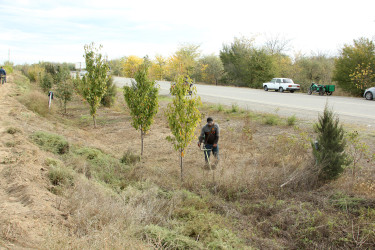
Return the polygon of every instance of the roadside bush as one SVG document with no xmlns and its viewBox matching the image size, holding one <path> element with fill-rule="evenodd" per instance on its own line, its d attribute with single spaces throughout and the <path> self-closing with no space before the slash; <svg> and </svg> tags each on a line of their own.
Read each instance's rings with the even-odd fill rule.
<svg viewBox="0 0 375 250">
<path fill-rule="evenodd" d="M 102 96 L 101 104 L 105 107 L 112 107 L 115 101 L 115 99 L 117 92 L 117 88 L 115 84 L 113 82 L 113 78 L 110 76 L 107 81 L 107 90 L 103 97 Z"/>
<path fill-rule="evenodd" d="M 38 132 L 34 132 L 31 136 L 32 141 L 36 144 L 43 150 L 57 154 L 65 154 L 69 152 L 69 144 L 65 138 L 61 136 L 42 131 L 36 131 Z"/>
<path fill-rule="evenodd" d="M 319 116 L 319 121 L 315 125 L 315 130 L 318 134 L 318 148 L 317 150 L 313 144 L 313 153 L 317 161 L 317 163 L 320 168 L 319 179 L 324 180 L 332 180 L 337 178 L 344 170 L 343 166 L 348 164 L 347 160 L 347 156 L 344 151 L 346 143 L 344 136 L 344 131 L 343 127 L 339 123 L 339 118 L 334 115 L 333 111 L 329 110 L 327 106 L 326 106 L 322 115 Z"/>
<path fill-rule="evenodd" d="M 26 65 L 25 74 L 29 79 L 32 82 L 39 82 L 41 79 L 42 75 L 44 72 L 44 67 L 42 67 L 38 65 L 34 64 L 35 65 L 27 66 Z"/>
</svg>

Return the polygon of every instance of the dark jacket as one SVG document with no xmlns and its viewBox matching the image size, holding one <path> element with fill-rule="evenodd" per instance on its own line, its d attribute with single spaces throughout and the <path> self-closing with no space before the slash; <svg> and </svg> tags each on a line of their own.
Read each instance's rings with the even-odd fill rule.
<svg viewBox="0 0 375 250">
<path fill-rule="evenodd" d="M 217 144 L 219 139 L 220 129 L 218 124 L 214 123 L 213 126 L 209 127 L 207 123 L 202 129 L 199 137 L 199 141 L 200 143 L 204 141 L 205 144 Z"/>
<path fill-rule="evenodd" d="M 0 68 L 0 75 L 2 75 L 6 76 L 6 71 L 2 68 Z"/>
</svg>

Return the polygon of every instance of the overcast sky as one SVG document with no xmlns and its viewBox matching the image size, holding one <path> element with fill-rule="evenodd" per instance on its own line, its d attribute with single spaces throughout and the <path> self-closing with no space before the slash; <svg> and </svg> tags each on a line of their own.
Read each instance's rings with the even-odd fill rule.
<svg viewBox="0 0 375 250">
<path fill-rule="evenodd" d="M 191 0 L 187 1 L 171 0 L 125 0 L 121 1 L 109 0 L 74 0 L 54 0 L 50 1 L 32 0 L 0 0 L 0 20 L 1 24 L 0 43 L 0 63 L 9 59 L 17 64 L 45 61 L 78 63 L 83 61 L 84 45 L 92 42 L 103 45 L 102 52 L 112 59 L 130 55 L 144 56 L 148 55 L 152 58 L 157 54 L 169 57 L 181 44 L 188 43 L 198 44 L 202 54 L 218 54 L 223 44 L 230 44 L 235 37 L 256 37 L 257 44 L 262 44 L 267 37 L 279 37 L 290 41 L 291 49 L 289 54 L 299 51 L 307 55 L 313 52 L 321 52 L 333 55 L 345 44 L 351 44 L 353 40 L 362 37 L 373 39 L 375 35 L 375 0 L 319 0 L 311 1 L 301 0 L 297 1 L 287 0 L 225 0 Z"/>
</svg>

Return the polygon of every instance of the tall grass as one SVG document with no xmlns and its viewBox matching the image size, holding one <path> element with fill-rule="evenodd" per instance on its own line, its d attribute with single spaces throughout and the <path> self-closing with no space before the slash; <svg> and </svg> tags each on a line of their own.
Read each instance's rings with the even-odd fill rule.
<svg viewBox="0 0 375 250">
<path fill-rule="evenodd" d="M 28 92 L 23 95 L 19 97 L 20 102 L 26 106 L 29 110 L 40 115 L 44 117 L 46 117 L 55 113 L 56 113 L 56 105 L 52 104 L 50 109 L 48 103 L 48 96 L 41 93 L 41 92 L 37 91 L 33 90 L 35 91 Z"/>
</svg>

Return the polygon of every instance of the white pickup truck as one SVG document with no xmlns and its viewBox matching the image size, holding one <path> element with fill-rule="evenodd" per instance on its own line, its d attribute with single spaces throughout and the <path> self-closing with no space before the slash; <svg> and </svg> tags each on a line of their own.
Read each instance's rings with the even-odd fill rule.
<svg viewBox="0 0 375 250">
<path fill-rule="evenodd" d="M 292 94 L 295 90 L 296 91 L 300 90 L 300 86 L 299 84 L 295 84 L 292 79 L 286 78 L 274 78 L 270 81 L 271 82 L 263 83 L 263 89 L 266 91 L 271 90 L 280 91 L 278 92 L 290 91 Z"/>
</svg>

